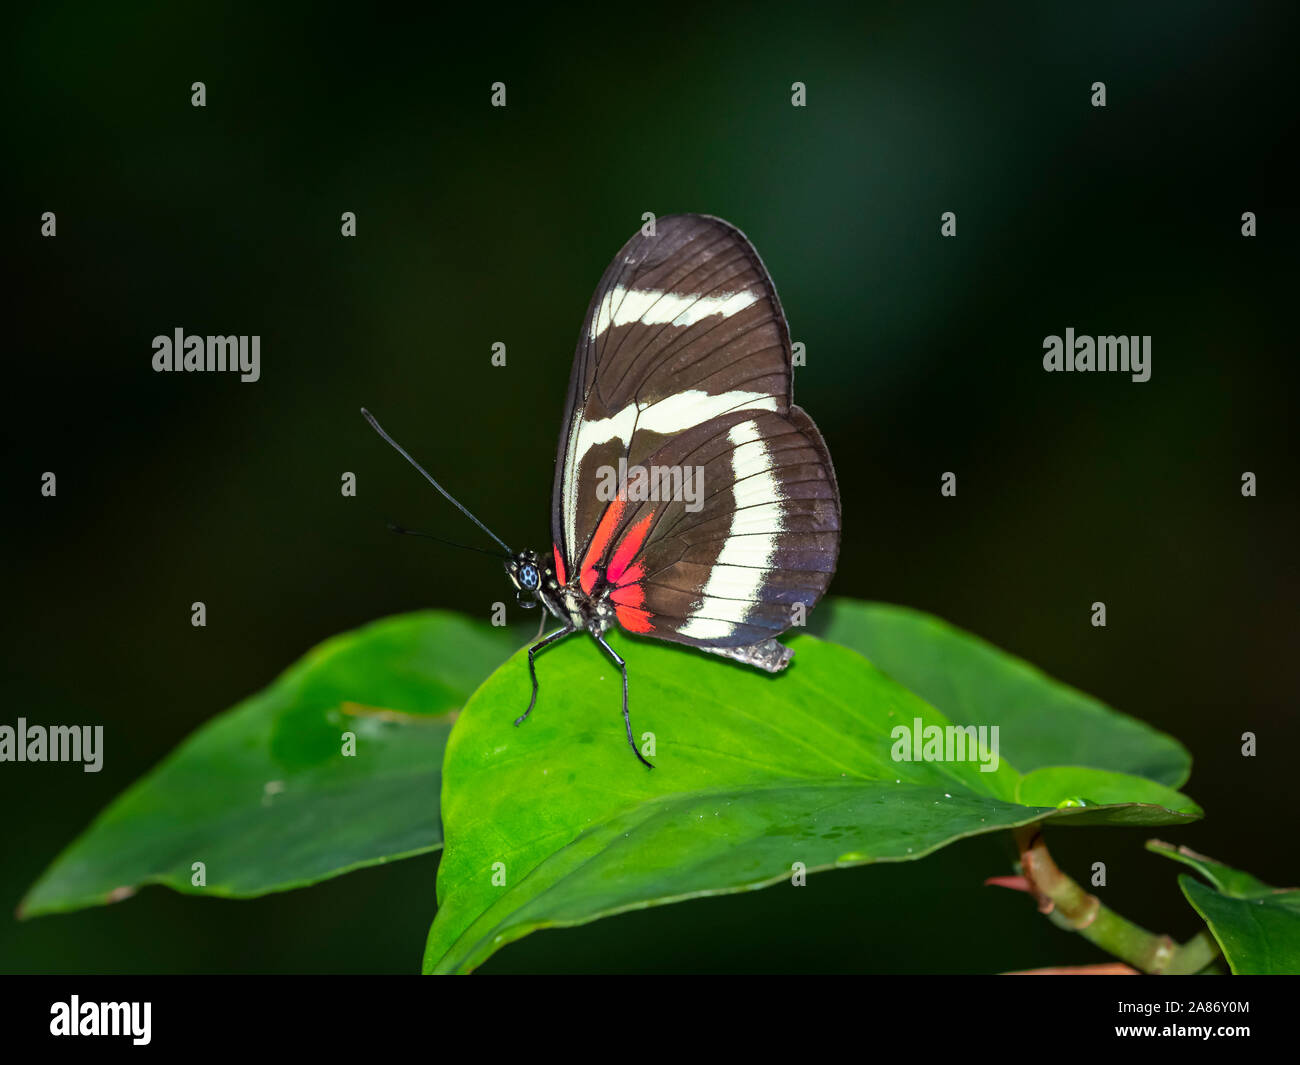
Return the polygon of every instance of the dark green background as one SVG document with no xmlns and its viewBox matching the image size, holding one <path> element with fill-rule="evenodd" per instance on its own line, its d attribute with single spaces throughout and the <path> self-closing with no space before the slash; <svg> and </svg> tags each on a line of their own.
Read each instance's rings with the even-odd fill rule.
<svg viewBox="0 0 1300 1065">
<path fill-rule="evenodd" d="M 843 491 L 844 539 L 835 593 L 904 603 L 940 614 L 1184 740 L 1197 762 L 1189 788 L 1209 816 L 1173 837 L 1276 883 L 1295 883 L 1296 650 L 1295 306 L 1300 220 L 1284 155 L 1296 114 L 1294 7 L 1035 5 L 1017 10 L 820 8 L 788 3 L 744 8 L 604 6 L 580 17 L 479 5 L 476 23 L 446 13 L 411 22 L 363 9 L 280 5 L 276 12 L 48 4 L 13 21 L 4 41 L 10 185 L 3 215 L 13 298 L 6 358 L 4 721 L 105 724 L 106 768 L 1 764 L 0 898 L 10 905 L 94 813 L 197 726 L 263 684 L 315 641 L 378 616 L 436 604 L 483 616 L 508 590 L 492 561 L 384 533 L 385 517 L 462 539 L 474 533 L 373 435 L 356 412 L 362 403 L 511 544 L 546 546 L 553 456 L 573 344 L 595 281 L 645 212 L 713 212 L 744 228 L 766 260 L 808 359 L 795 390 L 828 439 Z M 818 875 L 807 886 L 676 905 L 528 938 L 492 959 L 485 971 L 990 971 L 1101 958 L 1039 917 L 1024 897 L 980 885 L 1009 866 L 997 841 L 983 839 L 916 863 Z M 433 856 L 249 903 L 183 898 L 155 888 L 109 909 L 0 926 L 0 967 L 7 971 L 415 971 L 433 909 Z M 1184 937 L 1196 926 L 1166 862 L 1141 850 L 1141 830 L 1059 830 L 1053 846 L 1068 869 L 1108 862 L 1107 902 L 1148 925 Z M 151 372 L 151 337 L 175 329 L 262 335 L 262 381 Z M 1065 331 L 1153 335 L 1152 381 L 1042 372 L 1042 337 Z M 942 471 L 958 472 L 959 497 L 939 498 Z M 508 109 L 487 106 L 494 80 L 508 83 Z M 43 210 L 58 212 L 58 238 L 39 238 Z M 1259 237 L 1240 237 L 1241 211 L 1258 212 Z M 958 212 L 958 239 L 938 236 L 944 210 Z M 58 498 L 39 497 L 42 471 L 58 472 Z M 1241 471 L 1259 475 L 1259 498 L 1240 497 Z M 339 236 L 341 211 L 358 213 L 358 238 Z M 358 473 L 359 498 L 340 497 L 342 471 Z M 208 628 L 190 627 L 191 601 L 208 603 Z M 1258 758 L 1238 754 L 1244 730 L 1259 734 Z M 1088 624 L 1096 599 L 1108 603 L 1108 628 Z M 1094 80 L 1107 82 L 1108 107 L 1089 106 Z M 789 106 L 794 80 L 807 83 L 807 109 Z M 192 81 L 207 83 L 207 108 L 190 107 Z M 496 340 L 508 344 L 507 369 L 488 362 Z"/>
</svg>

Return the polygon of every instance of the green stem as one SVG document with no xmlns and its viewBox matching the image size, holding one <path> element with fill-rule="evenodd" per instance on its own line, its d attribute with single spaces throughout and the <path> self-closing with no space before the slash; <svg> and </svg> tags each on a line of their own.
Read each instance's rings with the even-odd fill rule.
<svg viewBox="0 0 1300 1065">
<path fill-rule="evenodd" d="M 1158 935 L 1144 929 L 1109 909 L 1059 869 L 1045 846 L 1040 824 L 1033 824 L 1014 830 L 1022 872 L 1039 900 L 1040 907 L 1058 926 L 1074 932 L 1116 957 L 1149 974 L 1183 974 L 1196 972 L 1210 964 L 1219 953 L 1213 940 L 1204 930 L 1181 947 L 1167 935 Z"/>
<path fill-rule="evenodd" d="M 1208 930 L 1202 930 L 1179 948 L 1170 964 L 1164 971 L 1166 975 L 1185 975 L 1199 973 L 1221 958 L 1221 951 L 1217 942 Z"/>
</svg>

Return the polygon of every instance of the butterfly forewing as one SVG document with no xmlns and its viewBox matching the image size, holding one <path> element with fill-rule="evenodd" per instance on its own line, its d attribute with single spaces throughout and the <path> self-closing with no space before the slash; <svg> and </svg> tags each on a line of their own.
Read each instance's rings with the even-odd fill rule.
<svg viewBox="0 0 1300 1065">
<path fill-rule="evenodd" d="M 743 647 L 789 629 L 797 603 L 809 609 L 826 589 L 837 557 L 840 520 L 838 495 L 828 452 L 812 421 L 791 402 L 791 354 L 788 330 L 772 283 L 755 250 L 738 230 L 716 218 L 688 215 L 659 218 L 654 236 L 637 235 L 614 257 L 593 298 L 578 343 L 557 462 L 552 521 L 558 568 L 589 595 L 607 593 L 622 627 L 634 631 L 707 647 Z M 699 474 L 692 496 L 642 499 L 634 491 L 610 499 L 609 472 L 640 468 Z"/>
</svg>

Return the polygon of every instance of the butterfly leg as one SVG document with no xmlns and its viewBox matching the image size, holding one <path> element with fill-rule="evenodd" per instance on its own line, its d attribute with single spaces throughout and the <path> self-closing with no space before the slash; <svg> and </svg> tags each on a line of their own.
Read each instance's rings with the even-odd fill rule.
<svg viewBox="0 0 1300 1065">
<path fill-rule="evenodd" d="M 593 634 L 597 642 L 618 666 L 622 675 L 622 704 L 629 745 L 638 759 L 647 767 L 653 769 L 654 767 L 640 752 L 635 742 L 630 721 L 628 694 L 628 681 L 626 663 L 608 644 L 601 635 Z"/>
<path fill-rule="evenodd" d="M 528 654 L 528 659 L 532 688 L 532 693 L 527 710 L 513 723 L 517 726 L 521 725 L 527 718 L 534 707 L 538 693 L 539 687 L 535 669 L 534 657 L 537 653 L 566 636 L 571 634 L 575 629 L 571 626 L 566 626 L 546 636 L 530 648 Z"/>
</svg>

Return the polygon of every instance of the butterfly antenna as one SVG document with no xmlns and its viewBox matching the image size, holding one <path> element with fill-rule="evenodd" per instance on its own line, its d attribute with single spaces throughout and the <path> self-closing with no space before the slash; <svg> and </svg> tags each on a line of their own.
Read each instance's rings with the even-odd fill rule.
<svg viewBox="0 0 1300 1065">
<path fill-rule="evenodd" d="M 471 545 L 467 545 L 452 541 L 424 532 L 408 529 L 391 520 L 386 523 L 388 529 L 391 533 L 418 537 L 428 539 L 455 548 L 469 550 L 487 555 L 494 558 L 511 558 L 511 555 L 503 555 L 499 552 Z"/>
<path fill-rule="evenodd" d="M 363 407 L 360 411 L 374 430 L 413 466 L 434 488 L 505 550 L 507 554 L 513 556 L 512 550 L 482 522 L 446 490 L 400 445 L 384 430 L 370 412 Z"/>
</svg>

